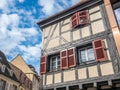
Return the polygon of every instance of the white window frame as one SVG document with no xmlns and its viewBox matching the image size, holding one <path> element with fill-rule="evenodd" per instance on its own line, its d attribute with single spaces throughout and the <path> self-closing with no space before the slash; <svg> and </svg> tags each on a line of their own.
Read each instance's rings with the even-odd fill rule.
<svg viewBox="0 0 120 90">
<path fill-rule="evenodd" d="M 55 55 L 57 56 L 51 56 L 50 59 L 50 71 L 56 71 L 60 69 L 60 64 L 57 63 L 60 62 L 60 55 Z M 53 64 L 53 60 L 51 59 L 55 58 L 55 62 L 54 60 L 55 64 L 55 66 L 51 65 Z M 58 58 L 59 58 L 59 59 L 58 60 Z"/>
<path fill-rule="evenodd" d="M 79 48 L 78 51 L 79 63 L 82 64 L 88 63 L 95 62 L 95 54 L 94 56 L 94 60 L 89 60 L 88 53 L 88 49 L 91 49 L 92 47 L 93 51 L 95 50 L 93 49 L 92 45 L 88 46 L 86 46 L 82 48 Z M 86 60 L 84 62 L 81 58 L 81 51 L 84 51 L 85 52 L 85 56 Z M 94 52 L 92 53 L 94 54 Z"/>
</svg>

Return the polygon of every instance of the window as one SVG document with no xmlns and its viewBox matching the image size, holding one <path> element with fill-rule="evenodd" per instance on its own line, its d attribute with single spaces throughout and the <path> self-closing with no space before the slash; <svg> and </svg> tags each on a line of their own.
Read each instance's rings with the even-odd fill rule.
<svg viewBox="0 0 120 90">
<path fill-rule="evenodd" d="M 90 46 L 88 46 L 81 48 L 78 49 L 79 58 L 79 62 L 80 64 L 84 64 L 89 63 L 95 61 L 94 49 L 93 48 L 91 44 Z"/>
<path fill-rule="evenodd" d="M 6 82 L 4 80 L 0 80 L 0 90 L 5 90 Z"/>
<path fill-rule="evenodd" d="M 120 7 L 114 10 L 115 11 L 115 15 L 120 29 Z"/>
<path fill-rule="evenodd" d="M 50 71 L 55 71 L 60 69 L 60 56 L 58 55 L 54 56 L 51 56 L 50 59 Z"/>
<path fill-rule="evenodd" d="M 113 5 L 112 4 L 116 18 L 116 19 L 118 23 L 120 29 L 120 1 L 116 0 L 118 1 L 113 1 L 115 0 L 111 1 L 111 2 Z"/>
<path fill-rule="evenodd" d="M 4 65 L 2 65 L 1 70 L 3 72 L 5 72 L 6 66 Z"/>
<path fill-rule="evenodd" d="M 88 24 L 89 21 L 88 16 L 89 18 L 88 10 L 83 10 L 85 11 L 81 11 L 74 13 L 71 17 L 71 24 L 72 28 L 74 28 L 80 25 L 84 25 Z"/>
<path fill-rule="evenodd" d="M 13 85 L 13 89 L 11 90 L 17 90 L 17 86 L 15 85 Z"/>
</svg>

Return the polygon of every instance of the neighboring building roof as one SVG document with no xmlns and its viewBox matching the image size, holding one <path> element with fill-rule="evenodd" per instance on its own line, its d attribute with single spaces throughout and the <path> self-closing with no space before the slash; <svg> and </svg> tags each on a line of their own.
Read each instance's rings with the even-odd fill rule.
<svg viewBox="0 0 120 90">
<path fill-rule="evenodd" d="M 9 64 L 9 63 L 6 58 L 3 52 L 1 50 L 0 53 L 0 62 L 2 66 L 1 65 L 0 74 L 1 74 L 13 80 L 18 82 L 18 81 L 15 75 Z M 3 64 L 5 66 L 5 70 L 3 72 L 2 69 Z M 13 73 L 12 75 L 9 73 Z"/>
<path fill-rule="evenodd" d="M 20 83 L 21 83 L 22 87 L 27 88 L 29 87 L 27 86 L 21 81 L 21 77 L 20 76 L 21 74 L 24 75 L 25 79 L 26 77 L 32 84 L 32 82 L 26 75 L 26 74 L 14 65 L 11 63 L 10 64 L 11 68 L 13 69 L 17 78 Z"/>
<path fill-rule="evenodd" d="M 23 56 L 18 55 L 10 62 L 25 73 L 34 73 L 26 63 L 22 57 Z"/>
<path fill-rule="evenodd" d="M 0 52 L 0 62 L 5 65 L 9 68 L 10 68 L 9 63 L 6 58 L 4 53 L 1 51 Z"/>
<path fill-rule="evenodd" d="M 79 7 L 80 5 L 84 5 L 86 3 L 90 1 L 91 0 L 81 0 L 79 3 L 63 11 L 61 11 L 61 12 L 49 17 L 44 20 L 37 22 L 38 26 L 39 24 L 42 29 L 43 26 L 41 25 L 45 24 L 50 21 L 50 22 L 52 21 L 55 22 L 53 20 L 56 18 L 60 17 L 63 18 L 61 17 L 65 14 L 67 14 L 73 10 L 76 11 L 74 9 Z M 100 0 L 98 0 L 98 1 L 99 1 Z M 72 14 L 72 13 L 71 12 L 71 14 Z M 59 19 L 60 19 L 60 18 L 59 18 Z"/>
</svg>

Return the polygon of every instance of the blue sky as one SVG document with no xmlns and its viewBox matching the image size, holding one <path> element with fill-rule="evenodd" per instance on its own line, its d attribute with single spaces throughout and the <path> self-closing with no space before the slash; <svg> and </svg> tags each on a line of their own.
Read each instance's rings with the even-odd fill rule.
<svg viewBox="0 0 120 90">
<path fill-rule="evenodd" d="M 20 54 L 26 62 L 28 64 L 34 65 L 33 66 L 37 69 L 35 70 L 39 71 L 40 59 L 42 45 L 41 44 L 42 37 L 42 33 L 36 23 L 37 22 L 46 18 L 52 15 L 65 9 L 70 7 L 80 1 L 81 0 L 0 0 L 0 50 L 4 52 L 8 60 L 10 61 L 15 58 L 18 54 Z"/>
</svg>

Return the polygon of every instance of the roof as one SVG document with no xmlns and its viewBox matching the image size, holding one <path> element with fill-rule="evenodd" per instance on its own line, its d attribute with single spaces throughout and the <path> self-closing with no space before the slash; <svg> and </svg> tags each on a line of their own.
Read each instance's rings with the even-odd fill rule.
<svg viewBox="0 0 120 90">
<path fill-rule="evenodd" d="M 32 82 L 26 75 L 24 72 L 11 63 L 10 64 L 11 68 L 13 69 L 17 78 L 20 83 L 22 83 L 20 76 L 20 74 L 24 74 L 24 75 L 28 80 Z"/>
<path fill-rule="evenodd" d="M 25 61 L 21 55 L 18 55 L 10 62 L 25 73 L 34 73 Z M 24 69 L 25 67 L 27 70 L 27 71 Z M 22 66 L 22 67 L 21 68 L 21 66 Z"/>
<path fill-rule="evenodd" d="M 5 55 L 1 50 L 0 53 L 0 62 L 10 68 L 9 62 L 7 60 Z"/>
<path fill-rule="evenodd" d="M 70 16 L 74 14 L 74 13 L 78 11 L 85 10 L 88 8 L 92 7 L 101 3 L 102 2 L 104 1 L 102 0 L 81 0 L 80 2 L 73 6 L 60 12 L 45 19 L 41 21 L 37 22 L 38 26 L 41 28 L 42 32 L 44 28 L 50 25 L 62 20 L 62 19 L 66 19 L 65 18 Z"/>
<path fill-rule="evenodd" d="M 1 50 L 0 52 L 0 63 L 3 65 L 5 65 L 5 71 L 3 72 L 1 67 L 0 71 L 0 75 L 1 74 L 13 80 L 18 82 L 18 81 L 13 71 L 13 75 L 11 77 L 9 69 L 10 70 L 12 70 L 9 64 L 9 63 L 6 58 L 3 52 Z"/>
<path fill-rule="evenodd" d="M 58 13 L 45 19 L 41 21 L 37 22 L 37 24 L 41 26 L 42 24 L 47 22 L 47 21 L 51 19 L 52 20 L 54 18 L 60 16 L 58 15 L 62 15 L 73 9 L 78 7 L 79 6 L 84 4 L 85 3 L 89 2 L 91 0 L 81 0 L 80 2 L 73 6 L 69 8 Z"/>
</svg>

